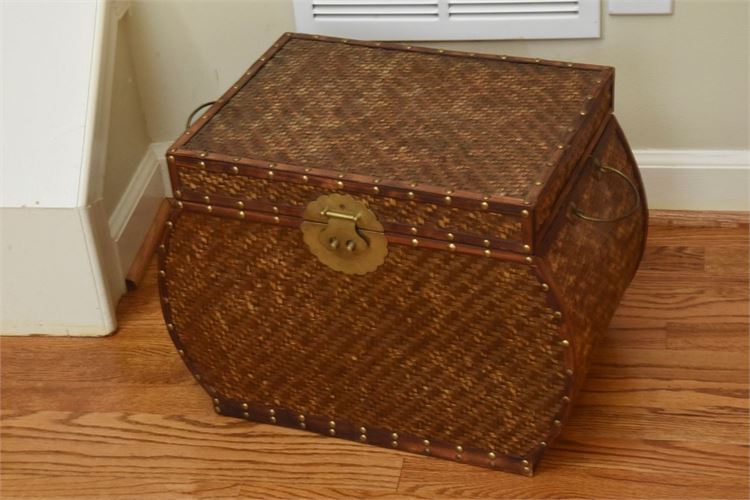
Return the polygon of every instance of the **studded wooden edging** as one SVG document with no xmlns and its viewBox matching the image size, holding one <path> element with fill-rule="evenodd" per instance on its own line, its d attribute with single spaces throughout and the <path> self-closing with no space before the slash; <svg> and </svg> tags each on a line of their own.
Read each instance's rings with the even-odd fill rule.
<svg viewBox="0 0 750 500">
<path fill-rule="evenodd" d="M 187 159 L 177 161 L 173 155 L 169 155 L 168 159 L 175 196 L 178 200 L 220 207 L 232 208 L 249 211 L 269 212 L 296 217 L 302 217 L 303 208 L 293 206 L 280 202 L 275 205 L 257 200 L 240 200 L 234 197 L 220 196 L 209 196 L 203 193 L 187 190 L 180 181 L 181 177 L 179 171 L 190 168 L 203 169 L 209 172 L 242 175 L 249 178 L 278 181 L 315 186 L 325 190 L 372 195 L 377 194 L 383 198 L 395 199 L 394 191 L 376 184 L 372 186 L 356 182 L 343 182 L 343 175 L 339 175 L 336 180 L 313 176 L 306 172 L 311 169 L 305 169 L 306 173 L 296 175 L 289 172 L 280 172 L 275 169 L 250 166 L 218 161 Z M 487 235 L 482 235 L 453 232 L 397 223 L 383 223 L 386 232 L 431 238 L 446 241 L 452 241 L 481 246 L 492 249 L 507 250 L 524 254 L 532 253 L 529 217 L 529 211 L 522 208 L 510 215 L 521 223 L 521 239 L 504 239 Z M 407 190 L 404 203 L 414 201 L 416 194 Z M 436 205 L 450 206 L 450 202 L 446 202 L 447 195 L 440 201 L 427 201 Z"/>
<path fill-rule="evenodd" d="M 360 41 L 315 35 L 285 33 L 222 96 L 181 135 L 169 149 L 169 155 L 179 159 L 198 158 L 208 158 L 226 162 L 256 166 L 302 175 L 306 172 L 312 175 L 342 183 L 341 174 L 322 167 L 306 169 L 300 166 L 245 158 L 183 148 L 192 136 L 196 133 L 291 39 L 303 39 L 368 47 L 456 57 L 497 60 L 527 64 L 536 64 L 601 72 L 602 76 L 592 94 L 588 96 L 582 106 L 578 123 L 567 131 L 568 135 L 558 146 L 552 158 L 548 161 L 542 174 L 529 186 L 529 190 L 524 198 L 506 197 L 502 193 L 480 194 L 467 191 L 458 191 L 449 187 L 428 185 L 418 185 L 414 182 L 391 181 L 362 175 L 344 174 L 344 178 L 380 189 L 385 188 L 392 189 L 392 197 L 435 203 L 437 197 L 462 208 L 495 211 L 503 213 L 516 214 L 522 211 L 532 214 L 524 223 L 525 242 L 530 245 L 533 235 L 533 207 L 550 179 L 569 152 L 566 147 L 591 120 L 592 110 L 602 106 L 602 100 L 607 98 L 608 89 L 611 109 L 614 72 L 610 67 L 499 55 L 470 53 L 393 43 Z M 172 172 L 173 186 L 176 180 Z"/>
<path fill-rule="evenodd" d="M 558 323 L 560 333 L 556 341 L 564 348 L 565 383 L 557 413 L 550 425 L 548 436 L 522 456 L 501 454 L 495 451 L 401 433 L 397 430 L 332 419 L 328 416 L 305 414 L 280 406 L 268 406 L 249 401 L 239 401 L 222 396 L 196 368 L 176 333 L 177 328 L 172 317 L 166 281 L 168 274 L 166 259 L 169 249 L 171 233 L 184 209 L 220 215 L 223 209 L 216 213 L 199 204 L 187 204 L 175 202 L 158 249 L 158 284 L 163 314 L 169 334 L 187 368 L 211 397 L 216 413 L 258 422 L 300 429 L 368 444 L 509 472 L 532 476 L 544 452 L 559 434 L 570 414 L 574 388 L 574 376 L 573 339 L 567 317 L 561 310 L 559 296 L 543 261 L 533 263 L 542 290 L 546 293 L 547 303 L 554 312 L 550 320 Z M 265 223 L 270 216 L 273 223 L 292 226 L 299 223 L 290 218 L 252 213 L 243 217 Z M 460 248 L 467 253 L 476 254 L 487 252 L 479 248 Z M 518 254 L 508 254 L 501 257 L 518 259 Z M 455 245 L 448 251 L 459 250 Z M 530 263 L 527 256 L 523 261 Z M 403 243 L 398 237 L 397 243 Z"/>
</svg>

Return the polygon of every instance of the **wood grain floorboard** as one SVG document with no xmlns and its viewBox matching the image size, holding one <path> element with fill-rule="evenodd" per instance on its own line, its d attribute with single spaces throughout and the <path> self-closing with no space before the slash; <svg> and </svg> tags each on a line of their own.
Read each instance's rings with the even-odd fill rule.
<svg viewBox="0 0 750 500">
<path fill-rule="evenodd" d="M 398 498 L 668 498 L 680 499 L 748 498 L 748 223 L 745 214 L 706 214 L 701 217 L 666 211 L 653 217 L 644 262 L 596 353 L 580 399 L 560 439 L 549 450 L 534 479 L 372 447 L 283 428 L 225 418 L 214 413 L 211 402 L 187 372 L 169 340 L 162 322 L 153 263 L 138 290 L 125 295 L 118 308 L 119 333 L 106 338 L 0 338 L 0 490 L 2 499 L 77 499 Z"/>
</svg>

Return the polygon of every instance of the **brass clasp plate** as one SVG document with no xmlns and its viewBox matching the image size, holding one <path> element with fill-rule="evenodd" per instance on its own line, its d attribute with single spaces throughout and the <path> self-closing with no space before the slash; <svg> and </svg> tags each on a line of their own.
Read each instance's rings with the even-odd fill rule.
<svg viewBox="0 0 750 500">
<path fill-rule="evenodd" d="M 373 271 L 384 262 L 387 252 L 387 240 L 383 232 L 383 228 L 372 211 L 362 202 L 347 195 L 338 194 L 322 195 L 307 205 L 303 215 L 305 219 L 301 225 L 304 240 L 312 252 L 321 262 L 335 270 L 350 274 L 365 274 Z"/>
</svg>

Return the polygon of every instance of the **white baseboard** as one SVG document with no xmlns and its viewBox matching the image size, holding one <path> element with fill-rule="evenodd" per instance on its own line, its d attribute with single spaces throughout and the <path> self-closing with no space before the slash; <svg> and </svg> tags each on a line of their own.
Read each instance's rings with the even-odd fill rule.
<svg viewBox="0 0 750 500">
<path fill-rule="evenodd" d="M 146 234 L 153 222 L 162 201 L 170 190 L 164 179 L 162 163 L 152 147 L 148 147 L 123 195 L 109 219 L 110 234 L 115 243 L 118 263 L 123 276 L 126 275 L 142 244 Z"/>
<path fill-rule="evenodd" d="M 634 152 L 640 167 L 645 187 L 649 207 L 655 209 L 709 211 L 750 211 L 750 150 L 638 150 Z"/>
<path fill-rule="evenodd" d="M 49 335 L 100 336 L 109 334 L 116 328 L 115 315 L 115 303 L 125 290 L 124 278 L 112 264 L 111 240 L 106 232 L 106 221 L 103 205 L 101 201 L 86 207 L 54 208 L 20 207 L 16 208 L 0 208 L 0 239 L 3 243 L 0 259 L 0 335 Z"/>
</svg>

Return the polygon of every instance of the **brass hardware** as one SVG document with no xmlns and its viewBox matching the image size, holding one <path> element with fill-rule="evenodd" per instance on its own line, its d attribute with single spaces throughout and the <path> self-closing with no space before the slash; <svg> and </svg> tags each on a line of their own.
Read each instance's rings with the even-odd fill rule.
<svg viewBox="0 0 750 500">
<path fill-rule="evenodd" d="M 175 158 L 173 155 L 169 155 L 168 158 L 169 162 L 174 162 Z"/>
<path fill-rule="evenodd" d="M 274 176 L 274 172 L 269 170 L 267 173 L 268 177 L 272 178 Z"/>
<path fill-rule="evenodd" d="M 179 198 L 178 199 L 182 197 L 182 194 L 180 190 L 175 190 L 174 193 L 175 198 Z"/>
<path fill-rule="evenodd" d="M 365 427 L 361 427 L 360 426 L 359 431 L 361 434 L 365 434 L 367 433 L 367 429 Z"/>
<path fill-rule="evenodd" d="M 453 252 L 454 251 L 456 250 L 456 245 L 452 243 L 449 243 L 448 246 L 449 251 Z"/>
<path fill-rule="evenodd" d="M 571 210 L 574 215 L 586 221 L 601 223 L 609 223 L 619 221 L 629 217 L 637 211 L 641 204 L 640 195 L 637 187 L 626 174 L 614 168 L 608 166 L 602 165 L 598 159 L 594 159 L 593 164 L 601 173 L 609 172 L 617 175 L 626 181 L 633 194 L 634 200 L 633 205 L 623 214 L 617 217 L 611 218 L 601 218 L 590 216 L 586 214 L 572 203 Z"/>
<path fill-rule="evenodd" d="M 487 249 L 484 250 L 484 254 L 486 257 L 490 257 L 491 255 L 491 250 Z"/>
<path fill-rule="evenodd" d="M 415 195 L 414 192 L 410 191 L 407 194 L 407 195 L 409 199 L 413 199 Z"/>
<path fill-rule="evenodd" d="M 400 436 L 396 433 L 392 433 L 391 437 L 393 441 L 397 441 L 399 437 Z"/>
<path fill-rule="evenodd" d="M 393 448 L 397 448 L 398 447 L 398 443 L 397 441 L 393 441 L 392 440 L 391 445 Z"/>
<path fill-rule="evenodd" d="M 203 161 L 199 161 L 199 166 L 202 167 L 206 167 L 206 163 Z"/>
<path fill-rule="evenodd" d="M 213 211 L 213 207 L 211 205 L 207 205 L 206 208 L 207 212 L 211 213 Z"/>
<path fill-rule="evenodd" d="M 565 339 L 560 342 L 560 345 L 564 347 L 568 347 L 570 346 L 570 342 L 566 339 Z"/>
<path fill-rule="evenodd" d="M 463 449 L 462 446 L 458 445 L 460 446 L 456 446 L 456 452 L 459 454 L 463 453 Z"/>
<path fill-rule="evenodd" d="M 567 396 L 563 396 L 562 400 L 564 403 L 568 403 L 570 402 L 570 398 Z"/>
<path fill-rule="evenodd" d="M 485 239 L 484 241 L 483 239 L 483 245 L 487 248 L 489 248 L 491 244 L 490 240 Z"/>
<path fill-rule="evenodd" d="M 455 239 L 455 235 L 452 233 L 447 233 L 447 237 L 449 241 L 453 241 Z"/>
<path fill-rule="evenodd" d="M 538 444 L 543 448 L 547 446 L 547 442 L 546 441 L 542 441 Z"/>
<path fill-rule="evenodd" d="M 328 430 L 329 435 L 334 436 L 336 435 L 336 433 L 335 429 L 329 429 L 329 432 Z"/>
<path fill-rule="evenodd" d="M 329 428 L 335 428 L 336 426 L 335 421 L 330 421 L 329 424 Z"/>
<path fill-rule="evenodd" d="M 419 243 L 418 239 L 415 238 L 411 240 L 411 242 L 412 246 L 416 246 L 415 247 L 419 245 Z"/>
<path fill-rule="evenodd" d="M 446 204 L 451 204 L 452 200 L 453 199 L 449 196 L 446 196 L 445 195 L 444 200 Z"/>
<path fill-rule="evenodd" d="M 307 175 L 303 175 L 302 178 L 303 182 L 308 182 L 309 178 Z"/>
<path fill-rule="evenodd" d="M 275 416 L 276 413 L 274 409 L 270 409 L 269 411 L 269 415 L 274 416 Z"/>
<path fill-rule="evenodd" d="M 525 466 L 529 466 L 529 461 L 525 459 L 520 463 Z"/>
<path fill-rule="evenodd" d="M 483 210 L 484 210 L 488 209 L 489 205 L 486 201 L 482 201 L 480 205 Z"/>
<path fill-rule="evenodd" d="M 555 311 L 554 314 L 554 318 L 557 319 L 561 319 L 562 317 L 562 313 L 559 311 Z"/>
<path fill-rule="evenodd" d="M 365 434 L 361 434 L 359 437 L 360 442 L 366 442 L 367 440 L 367 436 Z"/>
<path fill-rule="evenodd" d="M 248 410 L 249 406 L 248 403 L 243 403 L 242 402 L 241 407 L 243 410 Z"/>
<path fill-rule="evenodd" d="M 494 460 L 496 458 L 496 454 L 492 451 L 488 453 L 489 458 L 492 460 Z"/>
<path fill-rule="evenodd" d="M 298 421 L 301 422 L 305 422 L 306 419 L 304 415 L 300 414 L 298 417 Z"/>
<path fill-rule="evenodd" d="M 541 286 L 542 290 L 546 292 L 547 291 L 549 291 L 549 285 L 546 283 L 542 283 Z"/>
<path fill-rule="evenodd" d="M 416 235 L 418 231 L 417 227 L 411 227 L 410 230 L 411 233 Z"/>
<path fill-rule="evenodd" d="M 243 412 L 242 415 L 245 418 L 249 418 L 250 416 L 248 412 Z"/>
<path fill-rule="evenodd" d="M 244 208 L 244 202 L 240 201 L 237 201 L 236 204 L 240 209 Z"/>
<path fill-rule="evenodd" d="M 526 263 L 530 264 L 533 263 L 533 258 L 531 256 L 527 256 L 525 259 Z"/>
<path fill-rule="evenodd" d="M 430 444 L 430 441 L 425 439 L 424 441 L 423 439 L 423 444 L 425 448 L 429 448 Z"/>
<path fill-rule="evenodd" d="M 239 168 L 236 166 L 232 166 L 231 168 L 231 172 L 235 174 L 239 173 Z"/>
<path fill-rule="evenodd" d="M 380 190 L 378 186 L 373 186 L 373 192 L 377 194 Z"/>
<path fill-rule="evenodd" d="M 245 214 L 246 215 L 244 211 L 240 210 L 238 214 L 240 218 L 245 218 Z"/>
<path fill-rule="evenodd" d="M 201 152 L 199 155 L 200 157 L 205 158 L 207 155 L 207 153 L 205 152 Z"/>
<path fill-rule="evenodd" d="M 215 405 L 219 405 L 220 404 L 220 400 L 217 398 L 215 398 L 214 397 L 213 402 Z"/>
<path fill-rule="evenodd" d="M 524 217 L 528 217 L 529 215 L 529 211 L 524 209 L 524 210 L 521 211 L 521 215 Z"/>
<path fill-rule="evenodd" d="M 530 245 L 526 244 L 524 244 L 523 247 L 524 252 L 528 253 L 531 252 L 531 248 Z"/>
<path fill-rule="evenodd" d="M 306 207 L 303 215 L 305 219 L 301 225 L 304 240 L 311 251 L 321 262 L 335 270 L 350 274 L 365 274 L 373 271 L 383 263 L 388 252 L 386 238 L 383 232 L 383 226 L 379 223 L 375 214 L 362 202 L 343 194 L 322 195 Z"/>
<path fill-rule="evenodd" d="M 337 181 L 336 184 L 339 189 L 342 189 L 344 187 L 344 183 L 341 181 Z"/>
<path fill-rule="evenodd" d="M 185 355 L 185 351 L 182 349 L 178 349 L 178 353 L 179 355 L 184 357 Z"/>
</svg>

